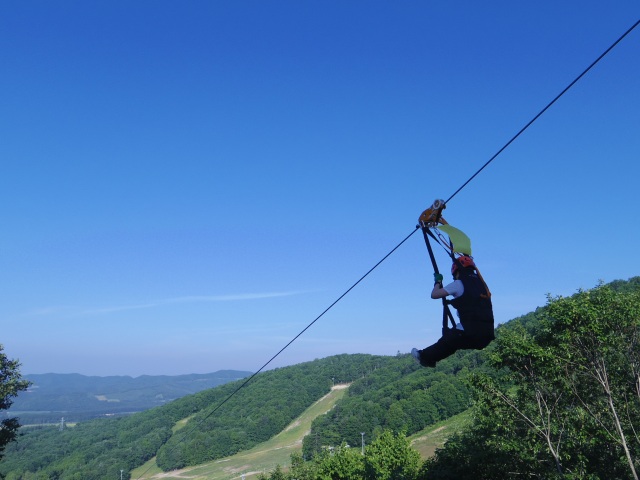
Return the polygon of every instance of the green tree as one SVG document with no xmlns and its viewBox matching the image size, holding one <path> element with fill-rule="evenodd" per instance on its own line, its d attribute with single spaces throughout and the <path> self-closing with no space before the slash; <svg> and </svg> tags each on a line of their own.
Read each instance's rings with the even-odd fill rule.
<svg viewBox="0 0 640 480">
<path fill-rule="evenodd" d="M 301 453 L 297 452 L 291 453 L 291 465 L 289 478 L 297 480 L 316 480 L 316 475 L 314 463 L 305 461 Z"/>
<path fill-rule="evenodd" d="M 404 433 L 395 434 L 388 430 L 386 430 L 366 448 L 364 458 L 365 479 L 372 480 L 413 480 L 417 478 L 420 462 L 420 457 L 418 452 L 410 447 L 410 443 Z"/>
<path fill-rule="evenodd" d="M 291 470 L 285 475 L 278 466 L 269 476 L 260 476 L 261 480 L 392 480 L 417 480 L 420 463 L 420 456 L 418 452 L 411 448 L 409 440 L 403 432 L 396 434 L 389 430 L 385 430 L 369 445 L 365 448 L 363 456 L 361 448 L 351 447 L 343 442 L 340 446 L 333 448 L 325 448 L 313 457 L 311 461 L 304 462 L 300 454 L 292 454 L 291 459 Z"/>
<path fill-rule="evenodd" d="M 364 469 L 363 460 L 360 449 L 356 448 L 352 448 L 344 443 L 335 449 L 326 449 L 320 457 L 315 458 L 315 478 L 318 480 L 359 480 L 363 478 Z"/>
<path fill-rule="evenodd" d="M 271 472 L 270 475 L 259 474 L 258 479 L 259 480 L 286 480 L 287 477 L 283 471 L 280 465 L 277 465 L 274 471 Z"/>
<path fill-rule="evenodd" d="M 27 389 L 30 383 L 22 378 L 19 371 L 20 363 L 16 360 L 10 360 L 3 352 L 3 347 L 0 343 L 0 411 L 6 410 L 11 406 L 13 399 L 19 392 Z M 0 458 L 2 458 L 3 452 L 7 444 L 15 439 L 20 424 L 17 418 L 6 418 L 0 422 Z"/>
<path fill-rule="evenodd" d="M 573 297 L 552 302 L 549 308 L 549 315 L 553 329 L 549 329 L 541 337 L 541 344 L 557 353 L 563 379 L 569 387 L 572 400 L 584 412 L 604 446 L 613 442 L 616 454 L 625 459 L 629 474 L 637 480 L 640 461 L 640 439 L 637 434 L 640 427 L 640 354 L 639 350 L 640 326 L 640 292 L 617 292 L 608 287 L 601 286 L 589 291 L 582 291 Z"/>
</svg>

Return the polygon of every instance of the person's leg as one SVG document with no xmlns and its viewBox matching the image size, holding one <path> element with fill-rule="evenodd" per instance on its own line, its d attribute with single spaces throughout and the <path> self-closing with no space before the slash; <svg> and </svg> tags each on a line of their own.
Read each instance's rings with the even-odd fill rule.
<svg viewBox="0 0 640 480">
<path fill-rule="evenodd" d="M 464 337 L 461 331 L 452 329 L 445 332 L 441 338 L 434 344 L 424 349 L 419 351 L 419 355 L 420 363 L 424 366 L 435 367 L 436 362 L 445 359 L 454 353 L 459 349 L 464 347 Z"/>
<path fill-rule="evenodd" d="M 466 338 L 464 342 L 464 346 L 460 347 L 460 348 L 481 350 L 490 344 L 493 339 L 492 337 L 484 336 L 475 336 Z"/>
</svg>

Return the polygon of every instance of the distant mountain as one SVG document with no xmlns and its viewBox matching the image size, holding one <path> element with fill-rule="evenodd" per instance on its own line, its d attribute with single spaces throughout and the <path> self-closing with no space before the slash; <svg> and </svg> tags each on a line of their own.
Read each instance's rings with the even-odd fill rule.
<svg viewBox="0 0 640 480">
<path fill-rule="evenodd" d="M 23 375 L 34 384 L 26 391 L 19 394 L 8 413 L 9 416 L 19 416 L 23 425 L 37 423 L 59 422 L 63 416 L 68 423 L 102 416 L 119 415 L 142 411 L 157 406 L 162 405 L 175 399 L 247 377 L 252 372 L 228 370 L 222 370 L 213 373 L 170 376 L 154 376 L 144 375 L 139 377 L 121 376 L 111 376 L 103 377 L 74 374 L 58 374 L 54 373 Z"/>
</svg>

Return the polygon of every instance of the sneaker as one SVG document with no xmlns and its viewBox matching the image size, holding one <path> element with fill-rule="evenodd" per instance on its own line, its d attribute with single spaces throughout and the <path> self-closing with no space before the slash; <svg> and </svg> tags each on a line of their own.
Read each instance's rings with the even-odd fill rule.
<svg viewBox="0 0 640 480">
<path fill-rule="evenodd" d="M 436 362 L 434 361 L 420 361 L 421 365 L 425 367 L 434 368 L 436 367 Z"/>
<path fill-rule="evenodd" d="M 411 353 L 411 354 L 415 359 L 417 361 L 420 363 L 420 353 L 418 349 L 417 348 L 412 348 Z"/>
<path fill-rule="evenodd" d="M 435 368 L 436 366 L 436 362 L 434 361 L 427 362 L 422 359 L 420 354 L 420 350 L 413 348 L 411 352 L 411 354 L 422 366 L 426 367 Z"/>
</svg>

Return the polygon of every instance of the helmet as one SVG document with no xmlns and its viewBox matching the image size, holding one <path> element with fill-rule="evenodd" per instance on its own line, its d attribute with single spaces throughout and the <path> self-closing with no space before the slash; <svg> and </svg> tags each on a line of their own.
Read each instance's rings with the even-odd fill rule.
<svg viewBox="0 0 640 480">
<path fill-rule="evenodd" d="M 451 270 L 452 275 L 454 275 L 458 269 L 458 265 L 461 265 L 464 269 L 471 268 L 476 268 L 475 264 L 471 256 L 466 255 L 462 255 L 455 260 L 452 265 Z"/>
</svg>

